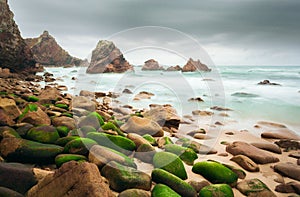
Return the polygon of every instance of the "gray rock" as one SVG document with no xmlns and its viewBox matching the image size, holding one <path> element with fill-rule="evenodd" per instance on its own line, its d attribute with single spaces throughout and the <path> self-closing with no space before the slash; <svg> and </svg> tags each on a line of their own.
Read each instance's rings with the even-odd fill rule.
<svg viewBox="0 0 300 197">
<path fill-rule="evenodd" d="M 274 170 L 279 173 L 290 178 L 300 181 L 300 166 L 292 163 L 280 163 L 274 166 Z"/>
<path fill-rule="evenodd" d="M 188 183 L 195 189 L 197 193 L 204 187 L 210 185 L 210 183 L 208 181 L 204 180 L 199 182 L 197 181 L 189 181 Z"/>
</svg>

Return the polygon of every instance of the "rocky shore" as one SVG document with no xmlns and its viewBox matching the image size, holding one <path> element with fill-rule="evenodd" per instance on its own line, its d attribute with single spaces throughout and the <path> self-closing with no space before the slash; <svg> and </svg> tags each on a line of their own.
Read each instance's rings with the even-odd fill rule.
<svg viewBox="0 0 300 197">
<path fill-rule="evenodd" d="M 134 109 L 130 106 L 111 107 L 111 102 L 118 95 L 98 92 L 82 91 L 78 96 L 62 93 L 67 87 L 60 86 L 56 83 L 47 83 L 46 87 L 41 87 L 38 82 L 47 80 L 51 74 L 46 72 L 43 77 L 36 76 L 27 81 L 21 76 L 14 76 L 7 78 L 0 78 L 0 155 L 0 196 L 128 196 L 295 196 L 300 193 L 299 137 L 283 125 L 267 122 L 258 122 L 255 128 L 261 129 L 261 137 L 257 137 L 246 131 L 222 130 L 216 136 L 216 125 L 199 124 L 198 120 L 204 119 L 202 114 L 192 115 L 188 117 L 179 117 L 174 108 L 169 105 L 152 105 L 146 110 Z M 215 107 L 216 111 L 222 107 Z"/>
</svg>

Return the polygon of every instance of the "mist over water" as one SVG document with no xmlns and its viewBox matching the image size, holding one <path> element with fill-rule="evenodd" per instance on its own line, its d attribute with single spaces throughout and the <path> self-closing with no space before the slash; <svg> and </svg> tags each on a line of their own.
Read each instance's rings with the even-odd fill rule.
<svg viewBox="0 0 300 197">
<path fill-rule="evenodd" d="M 121 94 L 121 97 L 115 99 L 125 104 L 129 104 L 138 109 L 148 108 L 150 104 L 169 104 L 173 105 L 181 116 L 191 114 L 194 109 L 205 110 L 211 111 L 210 107 L 218 105 L 232 109 L 233 111 L 227 112 L 229 116 L 228 120 L 235 120 L 246 128 L 252 127 L 256 122 L 261 120 L 277 122 L 285 124 L 300 135 L 300 66 L 219 66 L 216 71 L 220 76 L 207 73 L 188 73 L 156 71 L 141 71 L 141 67 L 135 67 L 135 72 L 120 74 L 85 74 L 85 68 L 46 68 L 46 70 L 54 74 L 60 84 L 67 85 L 69 89 L 68 92 L 73 94 L 78 95 L 81 90 L 122 93 L 125 88 L 131 90 L 134 94 Z M 155 94 L 151 99 L 147 99 L 135 101 L 134 96 L 143 90 Z M 281 86 L 261 85 L 256 84 L 266 79 L 279 84 Z M 201 97 L 205 102 L 189 102 L 188 99 L 197 97 Z M 76 81 L 70 79 L 76 77 Z"/>
</svg>

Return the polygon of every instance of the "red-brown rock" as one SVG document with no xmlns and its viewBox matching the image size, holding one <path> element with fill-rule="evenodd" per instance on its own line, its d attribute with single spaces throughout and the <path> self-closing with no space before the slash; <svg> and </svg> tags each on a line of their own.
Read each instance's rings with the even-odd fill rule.
<svg viewBox="0 0 300 197">
<path fill-rule="evenodd" d="M 186 64 L 182 69 L 182 72 L 189 72 L 202 71 L 206 71 L 208 72 L 212 70 L 210 69 L 206 66 L 207 65 L 201 63 L 200 60 L 194 61 L 191 57 Z"/>
<path fill-rule="evenodd" d="M 156 60 L 152 59 L 146 61 L 145 62 L 142 68 L 143 71 L 150 71 L 159 70 L 163 70 L 165 69 L 161 66 L 159 64 Z"/>
</svg>

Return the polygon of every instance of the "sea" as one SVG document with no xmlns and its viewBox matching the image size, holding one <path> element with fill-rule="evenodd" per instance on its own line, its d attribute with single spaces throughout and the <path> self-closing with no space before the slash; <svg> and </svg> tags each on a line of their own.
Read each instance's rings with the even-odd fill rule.
<svg viewBox="0 0 300 197">
<path fill-rule="evenodd" d="M 86 74 L 86 68 L 82 67 L 73 67 L 69 68 L 57 67 L 47 67 L 46 71 L 54 74 L 58 84 L 68 86 L 68 92 L 77 96 L 81 90 L 86 90 L 98 92 L 111 92 L 121 95 L 115 99 L 114 105 L 119 106 L 126 105 L 130 105 L 137 109 L 148 109 L 150 104 L 171 104 L 182 117 L 192 115 L 192 111 L 198 110 L 214 112 L 219 118 L 222 117 L 221 122 L 225 124 L 231 124 L 231 122 L 235 122 L 236 129 L 242 129 L 253 130 L 253 126 L 259 121 L 264 121 L 280 123 L 285 125 L 296 133 L 300 135 L 300 66 L 214 66 L 211 72 L 188 72 L 190 73 L 159 71 L 142 71 L 140 66 L 134 66 L 135 71 L 119 74 L 115 73 L 93 74 Z M 134 96 L 143 91 L 155 94 L 149 99 L 136 100 Z M 264 80 L 268 80 L 279 85 L 257 85 Z M 231 111 L 216 111 L 210 108 L 216 106 L 229 109 Z M 190 98 L 201 98 L 203 102 L 195 101 L 191 101 Z M 130 90 L 132 94 L 123 93 L 124 89 Z"/>
</svg>

